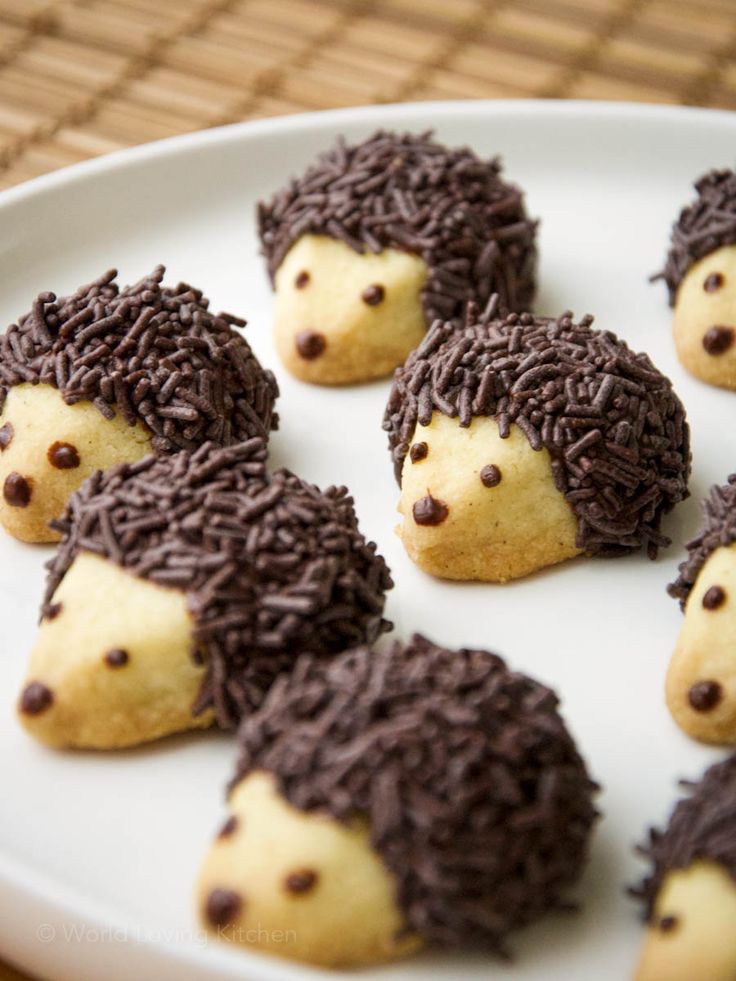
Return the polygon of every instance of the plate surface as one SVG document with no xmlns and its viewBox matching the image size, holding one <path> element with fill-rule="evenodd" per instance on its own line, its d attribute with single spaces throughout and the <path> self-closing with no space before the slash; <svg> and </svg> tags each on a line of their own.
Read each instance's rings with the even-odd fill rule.
<svg viewBox="0 0 736 981">
<path fill-rule="evenodd" d="M 623 891 L 642 871 L 631 850 L 650 822 L 662 822 L 675 797 L 678 777 L 697 775 L 718 753 L 691 743 L 674 727 L 662 702 L 663 675 L 682 615 L 664 591 L 698 522 L 697 500 L 736 465 L 736 428 L 730 425 L 736 396 L 704 386 L 686 375 L 674 357 L 663 285 L 648 286 L 647 275 L 661 266 L 672 218 L 691 194 L 690 181 L 711 166 L 732 164 L 736 116 L 706 111 L 577 103 L 500 102 L 377 107 L 259 122 L 188 136 L 114 155 L 30 183 L 0 196 L 0 324 L 10 323 L 45 288 L 64 294 L 113 265 L 131 282 L 163 260 L 171 280 L 187 279 L 205 290 L 215 306 L 248 317 L 247 336 L 260 358 L 280 375 L 282 428 L 272 441 L 272 461 L 323 485 L 347 482 L 354 494 L 363 529 L 387 557 L 397 582 L 387 609 L 402 637 L 419 628 L 442 643 L 486 646 L 560 691 L 564 711 L 594 775 L 605 786 L 590 865 L 578 892 L 584 908 L 580 916 L 550 918 L 515 939 L 516 960 L 510 969 L 481 956 L 426 956 L 359 975 L 388 981 L 502 976 L 521 981 L 621 981 L 630 975 L 641 933 L 637 909 Z M 671 376 L 688 409 L 694 444 L 693 497 L 671 515 L 665 528 L 675 543 L 660 559 L 579 560 L 508 586 L 446 584 L 428 579 L 410 564 L 393 533 L 397 493 L 380 423 L 389 383 L 334 390 L 303 386 L 280 370 L 270 338 L 270 292 L 257 251 L 253 207 L 341 132 L 360 138 L 379 126 L 435 129 L 443 140 L 504 157 L 507 176 L 526 188 L 529 211 L 542 217 L 540 313 L 593 312 L 599 327 L 614 330 Z M 13 706 L 34 634 L 47 549 L 22 546 L 2 536 L 0 550 L 0 953 L 50 981 L 242 979 L 261 981 L 336 976 L 206 942 L 192 913 L 191 889 L 202 854 L 224 814 L 223 789 L 234 759 L 231 739 L 214 734 L 177 738 L 137 751 L 113 755 L 52 753 L 32 743 L 14 723 Z"/>
</svg>

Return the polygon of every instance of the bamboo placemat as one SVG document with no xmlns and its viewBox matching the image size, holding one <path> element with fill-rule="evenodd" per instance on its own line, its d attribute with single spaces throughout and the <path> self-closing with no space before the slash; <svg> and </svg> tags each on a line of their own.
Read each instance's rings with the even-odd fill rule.
<svg viewBox="0 0 736 981">
<path fill-rule="evenodd" d="M 736 109 L 736 0 L 492 0 L 0 0 L 0 187 L 6 187 L 73 162 L 130 145 L 244 119 L 357 104 L 448 98 L 565 97 L 690 104 Z M 20 976 L 0 964 L 0 981 L 21 981 Z"/>
</svg>

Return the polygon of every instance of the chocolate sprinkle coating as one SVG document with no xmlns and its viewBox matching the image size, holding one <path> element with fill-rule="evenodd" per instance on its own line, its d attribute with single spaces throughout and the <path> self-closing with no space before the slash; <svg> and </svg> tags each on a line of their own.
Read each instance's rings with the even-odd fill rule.
<svg viewBox="0 0 736 981">
<path fill-rule="evenodd" d="M 684 277 L 695 262 L 721 247 L 736 244 L 736 173 L 728 169 L 710 171 L 697 180 L 694 185 L 698 195 L 696 199 L 684 208 L 672 228 L 670 248 L 664 269 L 654 276 L 653 280 L 664 279 L 668 289 L 670 306 L 674 306 L 678 288 Z"/>
<path fill-rule="evenodd" d="M 50 291 L 39 295 L 30 312 L 9 327 L 0 340 L 0 410 L 10 387 L 24 382 L 48 384 L 58 389 L 67 404 L 90 401 L 107 420 L 119 413 L 130 426 L 140 420 L 152 433 L 152 447 L 157 454 L 195 448 L 208 440 L 224 447 L 254 436 L 266 437 L 278 422 L 272 408 L 279 391 L 273 374 L 262 368 L 239 330 L 245 322 L 227 313 L 213 314 L 203 293 L 184 283 L 169 289 L 161 285 L 165 269 L 158 265 L 148 277 L 121 290 L 115 280 L 117 273 L 113 269 L 69 297 L 57 299 Z"/>
<path fill-rule="evenodd" d="M 570 311 L 555 320 L 522 313 L 495 319 L 495 300 L 480 317 L 471 306 L 463 329 L 450 323 L 436 324 L 396 374 L 384 418 L 397 481 L 418 424 L 428 425 L 435 410 L 458 419 L 464 428 L 478 415 L 496 419 L 502 439 L 508 436 L 512 423 L 522 430 L 534 451 L 546 447 L 551 455 L 555 486 L 566 497 L 577 518 L 577 546 L 589 554 L 614 555 L 646 548 L 651 558 L 670 541 L 659 531 L 662 517 L 686 496 L 690 466 L 689 432 L 684 409 L 669 380 L 652 365 L 647 355 L 635 353 L 613 333 L 593 330 L 591 315 L 574 324 Z"/>
<path fill-rule="evenodd" d="M 650 829 L 648 842 L 637 850 L 652 862 L 652 871 L 632 893 L 643 900 L 645 907 L 645 919 L 652 923 L 657 895 L 669 871 L 688 868 L 693 862 L 701 859 L 715 861 L 736 881 L 736 773 L 736 755 L 732 755 L 724 761 L 711 766 L 697 784 L 684 783 L 691 795 L 679 801 L 673 811 L 665 831 Z"/>
<path fill-rule="evenodd" d="M 303 234 L 324 234 L 341 241 L 359 253 L 395 248 L 418 255 L 428 266 L 428 278 L 422 290 L 421 301 L 428 327 L 436 319 L 460 318 L 467 302 L 473 298 L 484 305 L 493 292 L 499 293 L 502 305 L 509 310 L 527 309 L 533 301 L 536 285 L 536 223 L 527 217 L 520 189 L 502 180 L 499 159 L 482 160 L 468 148 L 448 149 L 433 139 L 431 131 L 417 135 L 379 131 L 362 143 L 349 146 L 342 138 L 298 179 L 293 179 L 269 201 L 258 206 L 258 222 L 262 246 L 272 280 L 290 248 Z"/>
<path fill-rule="evenodd" d="M 721 486 L 713 486 L 701 505 L 703 523 L 697 535 L 687 543 L 688 557 L 678 567 L 679 574 L 677 579 L 667 587 L 668 594 L 679 601 L 683 611 L 689 595 L 703 566 L 711 554 L 720 547 L 726 547 L 736 542 L 736 473 L 728 476 L 728 484 Z"/>
<path fill-rule="evenodd" d="M 259 438 L 224 449 L 206 443 L 197 450 L 158 458 L 153 455 L 94 474 L 71 498 L 64 515 L 51 524 L 64 535 L 49 571 L 42 615 L 47 615 L 55 591 L 78 553 L 91 552 L 112 561 L 138 577 L 186 592 L 193 620 L 194 656 L 209 668 L 193 711 L 196 715 L 213 706 L 220 727 L 231 728 L 260 702 L 278 672 L 289 668 L 302 650 L 322 655 L 340 652 L 347 646 L 372 641 L 390 626 L 382 617 L 386 592 L 392 585 L 387 565 L 359 530 L 352 499 L 344 487 L 322 491 L 282 469 L 269 475 L 265 469 L 266 443 Z"/>
<path fill-rule="evenodd" d="M 555 693 L 524 675 L 510 671 L 499 657 L 483 650 L 447 650 L 416 634 L 408 644 L 396 642 L 383 651 L 360 647 L 329 661 L 303 655 L 291 674 L 278 678 L 260 711 L 245 720 L 239 733 L 241 750 L 234 786 L 254 770 L 272 773 L 282 794 L 294 806 L 306 812 L 326 812 L 346 824 L 358 815 L 368 817 L 372 844 L 395 879 L 397 900 L 410 930 L 443 945 L 479 944 L 504 955 L 507 933 L 565 904 L 563 895 L 581 873 L 596 812 L 592 800 L 596 789 L 557 710 Z"/>
</svg>

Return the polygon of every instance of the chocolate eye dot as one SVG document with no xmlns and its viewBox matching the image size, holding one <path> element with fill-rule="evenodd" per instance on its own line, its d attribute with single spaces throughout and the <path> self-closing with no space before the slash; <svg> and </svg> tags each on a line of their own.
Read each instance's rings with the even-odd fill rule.
<svg viewBox="0 0 736 981">
<path fill-rule="evenodd" d="M 226 839 L 232 836 L 237 830 L 239 826 L 239 820 L 232 814 L 224 823 L 218 833 L 218 839 Z"/>
<path fill-rule="evenodd" d="M 50 446 L 47 453 L 48 460 L 52 466 L 58 469 L 74 469 L 80 466 L 80 459 L 79 454 L 75 446 L 69 443 L 56 441 Z"/>
<path fill-rule="evenodd" d="M 679 921 L 677 917 L 672 915 L 668 915 L 660 918 L 658 925 L 660 931 L 667 933 L 673 931 L 677 926 Z"/>
<path fill-rule="evenodd" d="M 243 907 L 243 901 L 240 895 L 232 890 L 220 889 L 215 889 L 208 896 L 205 908 L 205 915 L 210 924 L 216 927 L 224 927 L 231 923 L 237 918 Z"/>
<path fill-rule="evenodd" d="M 501 470 L 495 465 L 491 464 L 484 467 L 480 472 L 480 479 L 484 486 L 488 488 L 492 488 L 498 485 L 501 481 Z"/>
<path fill-rule="evenodd" d="M 53 703 L 54 699 L 53 692 L 45 685 L 40 682 L 35 681 L 28 684 L 23 691 L 20 700 L 20 709 L 23 714 L 34 716 L 39 715 L 46 711 Z"/>
<path fill-rule="evenodd" d="M 385 288 L 380 284 L 372 284 L 364 289 L 361 295 L 363 302 L 370 306 L 375 306 L 379 304 L 384 300 L 385 294 Z"/>
<path fill-rule="evenodd" d="M 724 589 L 718 585 L 714 585 L 707 590 L 703 596 L 702 601 L 702 606 L 708 610 L 715 610 L 722 606 L 726 600 L 726 593 Z"/>
<path fill-rule="evenodd" d="M 704 335 L 702 342 L 703 347 L 708 354 L 715 356 L 723 354 L 730 349 L 734 341 L 734 331 L 732 327 L 716 325 L 709 328 Z"/>
<path fill-rule="evenodd" d="M 719 272 L 713 272 L 706 277 L 703 283 L 703 289 L 707 292 L 712 292 L 716 291 L 722 287 L 725 281 L 723 274 Z"/>
<path fill-rule="evenodd" d="M 411 462 L 416 463 L 426 458 L 428 454 L 428 444 L 422 441 L 412 444 L 409 453 Z"/>
<path fill-rule="evenodd" d="M 316 885 L 318 878 L 318 874 L 312 870 L 306 869 L 293 872 L 288 875 L 285 880 L 285 886 L 288 892 L 295 894 L 303 894 L 312 890 Z"/>
<path fill-rule="evenodd" d="M 32 482 L 30 478 L 27 478 L 16 472 L 12 472 L 6 479 L 3 486 L 3 495 L 6 501 L 10 506 L 23 508 L 28 506 L 30 502 L 32 494 Z"/>
<path fill-rule="evenodd" d="M 695 683 L 690 689 L 688 695 L 688 699 L 691 706 L 696 712 L 708 712 L 714 709 L 718 705 L 722 698 L 723 693 L 720 684 L 714 681 L 707 680 Z"/>
<path fill-rule="evenodd" d="M 418 525 L 427 526 L 435 526 L 440 524 L 445 521 L 449 513 L 449 508 L 445 503 L 435 498 L 429 494 L 415 502 L 412 509 L 414 520 Z"/>
<path fill-rule="evenodd" d="M 105 663 L 112 668 L 121 668 L 128 664 L 130 659 L 127 651 L 122 649 L 112 649 L 107 652 L 104 657 Z"/>
<path fill-rule="evenodd" d="M 326 347 L 326 340 L 323 334 L 312 331 L 300 331 L 295 338 L 295 344 L 298 354 L 303 358 L 307 360 L 311 360 L 320 356 L 324 351 Z"/>
<path fill-rule="evenodd" d="M 295 289 L 303 289 L 309 284 L 310 280 L 310 274 L 305 270 L 301 270 L 297 275 L 294 282 Z"/>
<path fill-rule="evenodd" d="M 62 603 L 57 603 L 53 604 L 50 604 L 46 609 L 43 617 L 47 620 L 53 620 L 57 618 L 62 611 L 63 607 Z"/>
<path fill-rule="evenodd" d="M 14 435 L 14 429 L 11 423 L 7 421 L 0 429 L 0 452 L 4 451 L 10 444 Z"/>
</svg>

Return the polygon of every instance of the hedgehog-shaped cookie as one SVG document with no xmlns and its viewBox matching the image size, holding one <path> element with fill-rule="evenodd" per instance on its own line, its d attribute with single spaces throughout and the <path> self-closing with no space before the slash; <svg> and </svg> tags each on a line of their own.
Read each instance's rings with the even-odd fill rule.
<svg viewBox="0 0 736 981">
<path fill-rule="evenodd" d="M 704 522 L 696 537 L 688 543 L 688 558 L 680 565 L 678 579 L 668 587 L 669 593 L 680 601 L 685 617 L 667 675 L 666 696 L 669 709 L 678 725 L 691 736 L 708 743 L 736 744 L 736 568 L 736 473 L 725 486 L 714 486 L 703 503 Z"/>
<path fill-rule="evenodd" d="M 292 181 L 258 212 L 262 249 L 275 290 L 275 341 L 284 365 L 301 380 L 326 384 L 355 382 L 388 375 L 420 343 L 428 327 L 438 318 L 444 321 L 460 317 L 469 299 L 484 305 L 493 292 L 499 293 L 502 305 L 510 310 L 529 309 L 535 293 L 536 223 L 528 219 L 520 189 L 502 180 L 498 159 L 483 160 L 467 148 L 449 150 L 426 133 L 419 135 L 378 132 L 360 144 L 348 145 L 341 139 L 298 179 Z"/>
<path fill-rule="evenodd" d="M 304 650 L 320 655 L 339 652 L 349 645 L 372 641 L 389 626 L 382 618 L 385 592 L 392 584 L 385 562 L 359 532 L 353 503 L 344 488 L 317 489 L 284 470 L 268 475 L 265 469 L 266 444 L 261 438 L 224 449 L 207 443 L 195 450 L 158 458 L 153 455 L 94 475 L 71 498 L 65 516 L 54 525 L 64 536 L 52 561 L 38 636 L 17 710 L 30 734 L 51 746 L 113 748 L 134 745 L 176 731 L 217 723 L 229 729 L 259 704 L 274 678 Z"/>
<path fill-rule="evenodd" d="M 646 548 L 651 556 L 668 541 L 660 531 L 661 517 L 686 496 L 690 465 L 689 436 L 684 410 L 670 383 L 644 354 L 636 354 L 612 333 L 593 330 L 589 315 L 576 324 L 569 312 L 554 320 L 521 313 L 497 319 L 494 300 L 482 316 L 470 308 L 464 329 L 450 323 L 436 325 L 395 376 L 384 420 L 401 495 L 399 509 L 403 519 L 399 534 L 410 557 L 424 570 L 442 578 L 504 582 L 579 554 L 614 555 Z"/>
<path fill-rule="evenodd" d="M 640 850 L 650 858 L 653 866 L 651 874 L 634 893 L 642 897 L 646 905 L 647 934 L 641 958 L 635 975 L 636 981 L 732 981 L 736 976 L 736 755 L 708 769 L 699 783 L 690 786 L 691 795 L 677 803 L 665 832 L 652 831 L 649 843 Z"/>
<path fill-rule="evenodd" d="M 197 900 L 204 925 L 222 938 L 267 949 L 276 954 L 327 966 L 350 966 L 402 956 L 427 943 L 458 947 L 481 946 L 504 955 L 508 933 L 567 903 L 566 895 L 581 873 L 595 816 L 593 784 L 560 715 L 555 694 L 527 676 L 510 671 L 499 657 L 482 650 L 447 650 L 416 634 L 408 644 L 397 642 L 383 651 L 360 647 L 329 661 L 303 655 L 291 675 L 278 678 L 260 711 L 246 719 L 239 734 L 241 757 L 230 790 L 230 816 L 206 857 L 199 879 Z"/>
<path fill-rule="evenodd" d="M 730 170 L 713 170 L 695 182 L 698 198 L 682 210 L 672 229 L 670 249 L 664 270 L 655 277 L 664 279 L 668 288 L 670 305 L 674 307 L 673 333 L 678 356 L 684 367 L 695 376 L 713 385 L 736 390 L 736 173 Z"/>
<path fill-rule="evenodd" d="M 162 286 L 163 265 L 137 284 L 119 290 L 114 269 L 69 297 L 57 299 L 53 293 L 41 293 L 29 313 L 9 327 L 0 342 L 0 524 L 15 537 L 28 542 L 49 542 L 58 537 L 47 524 L 62 512 L 70 494 L 96 470 L 139 459 L 152 451 L 159 454 L 195 448 L 208 440 L 224 447 L 255 436 L 267 437 L 276 420 L 272 407 L 279 390 L 272 374 L 261 367 L 239 330 L 245 322 L 228 314 L 213 315 L 201 292 L 183 283 L 170 289 Z"/>
</svg>

